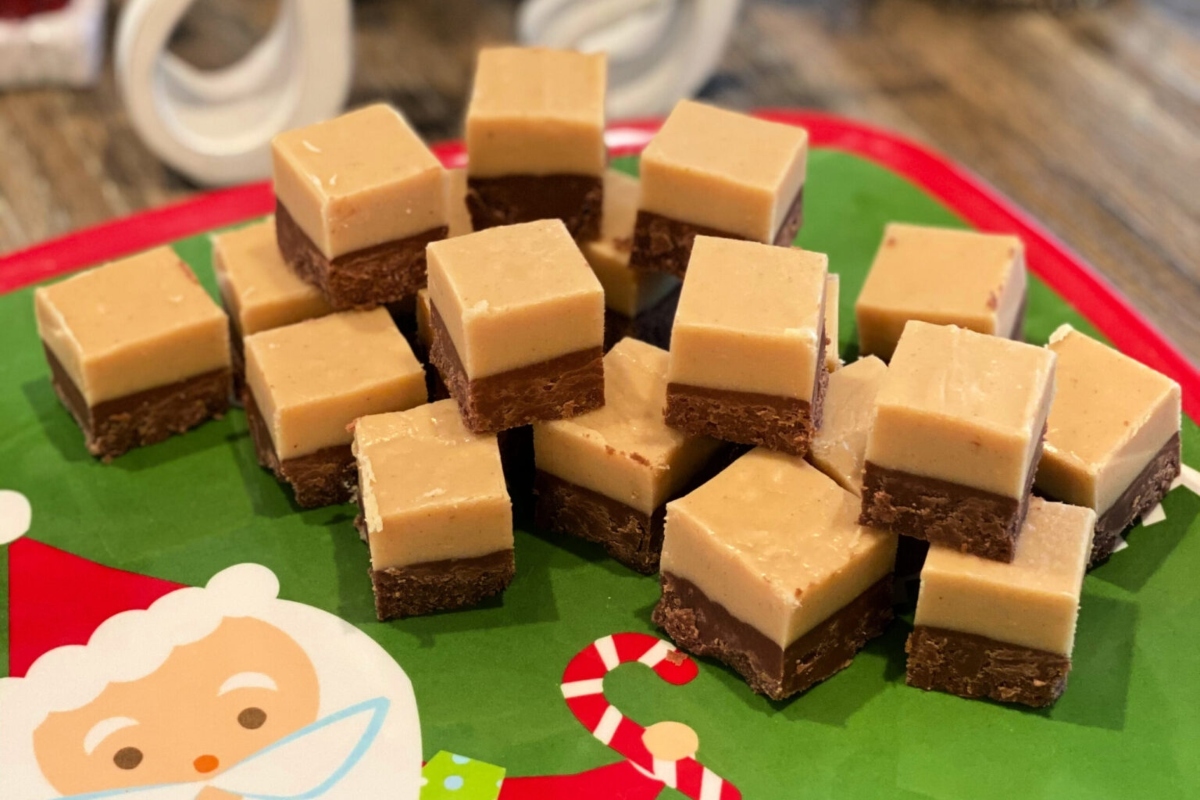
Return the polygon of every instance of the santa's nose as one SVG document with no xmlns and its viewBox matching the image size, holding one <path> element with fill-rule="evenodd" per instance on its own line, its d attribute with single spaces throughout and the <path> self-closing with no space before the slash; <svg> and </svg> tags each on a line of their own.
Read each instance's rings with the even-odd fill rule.
<svg viewBox="0 0 1200 800">
<path fill-rule="evenodd" d="M 218 768 L 219 764 L 218 757 L 211 755 L 203 755 L 196 758 L 193 763 L 195 769 L 201 773 L 208 773 Z"/>
</svg>

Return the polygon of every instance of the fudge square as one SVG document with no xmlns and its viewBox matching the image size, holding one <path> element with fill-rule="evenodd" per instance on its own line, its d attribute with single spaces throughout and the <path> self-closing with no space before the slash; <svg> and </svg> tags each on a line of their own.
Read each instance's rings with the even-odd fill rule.
<svg viewBox="0 0 1200 800">
<path fill-rule="evenodd" d="M 332 313 L 332 309 L 318 289 L 300 279 L 284 262 L 277 245 L 274 217 L 212 237 L 213 266 L 223 303 L 229 316 L 236 396 L 244 374 L 243 337 L 261 331 Z"/>
<path fill-rule="evenodd" d="M 753 118 L 745 115 L 686 100 L 679 103 L 641 155 L 640 164 L 642 191 L 635 229 L 631 262 L 633 268 L 665 272 L 682 278 L 688 269 L 693 240 L 699 234 L 791 246 L 801 225 L 803 189 L 806 175 L 808 136 L 805 129 Z"/>
<path fill-rule="evenodd" d="M 697 238 L 674 322 L 665 415 L 668 424 L 685 432 L 802 455 L 807 454 L 813 433 L 820 426 L 823 398 L 829 375 L 825 365 L 826 336 L 824 319 L 827 255 L 791 248 L 777 247 L 751 242 L 702 236 Z"/>
<path fill-rule="evenodd" d="M 536 524 L 540 529 L 578 537 L 601 544 L 613 559 L 646 575 L 658 572 L 667 502 L 686 491 L 705 477 L 722 445 L 713 439 L 688 435 L 666 426 L 662 414 L 666 390 L 667 352 L 646 343 L 627 337 L 605 355 L 605 406 L 569 420 L 536 423 L 534 429 Z"/>
<path fill-rule="evenodd" d="M 306 281 L 318 287 L 335 309 L 368 308 L 411 298 L 425 282 L 425 245 L 446 236 L 448 228 L 447 187 L 441 164 L 396 110 L 384 105 L 375 105 L 330 120 L 276 135 L 272 145 L 278 243 L 285 261 Z"/>
<path fill-rule="evenodd" d="M 859 497 L 862 493 L 862 475 L 868 438 L 873 420 L 876 397 L 887 374 L 887 365 L 874 356 L 867 356 L 838 370 L 830 376 L 824 404 L 822 424 L 812 440 L 810 459 L 813 464 L 845 489 Z"/>
<path fill-rule="evenodd" d="M 857 524 L 857 499 L 802 459 L 758 448 L 746 454 L 702 487 L 669 504 L 661 564 L 662 597 L 653 614 L 653 619 L 685 650 L 722 661 L 740 673 L 754 691 L 781 701 L 844 669 L 867 641 L 881 634 L 892 618 L 892 576 L 897 536 Z"/>
<path fill-rule="evenodd" d="M 671 327 L 679 296 L 680 281 L 673 276 L 662 273 L 633 270 L 629 263 L 633 232 L 640 190 L 639 180 L 611 168 L 605 173 L 602 223 L 599 239 L 581 244 L 582 251 L 605 291 L 605 350 L 629 335 L 663 348 L 669 347 Z"/>
<path fill-rule="evenodd" d="M 37 328 L 50 369 L 53 389 L 81 427 L 88 452 L 107 462 L 133 448 L 155 443 L 221 415 L 228 409 L 231 392 L 231 363 L 228 319 L 170 247 L 162 247 L 84 272 L 33 293 Z"/>
<path fill-rule="evenodd" d="M 1023 242 L 1016 236 L 979 233 L 972 231 L 892 223 L 885 228 L 884 236 L 855 306 L 861 354 L 890 359 L 907 321 L 915 319 L 937 324 L 952 324 L 975 331 L 1019 340 L 1023 338 L 1027 280 Z"/>
<path fill-rule="evenodd" d="M 292 487 L 297 505 L 307 508 L 351 501 L 356 482 L 349 426 L 359 416 L 409 409 L 427 402 L 424 371 L 385 308 L 361 312 L 343 312 L 253 334 L 245 339 L 246 385 L 242 398 L 259 463 Z"/>
<path fill-rule="evenodd" d="M 907 642 L 907 684 L 962 696 L 1042 707 L 1053 704 L 1066 688 L 1082 587 L 1096 516 L 1091 509 L 1050 502 L 1034 497 L 1011 563 L 996 562 L 937 545 L 930 546 L 922 572 L 913 630 Z"/>
<path fill-rule="evenodd" d="M 907 324 L 879 392 L 865 457 L 862 500 L 862 522 L 998 561 L 1012 561 L 1041 452 L 1046 421 L 1054 392 L 1056 355 L 1049 350 L 959 328 L 912 321 Z"/>
<path fill-rule="evenodd" d="M 1124 530 L 1162 499 L 1181 470 L 1181 389 L 1176 382 L 1066 325 L 1052 337 L 1048 348 L 1057 355 L 1057 393 L 1049 415 L 1044 453 L 1037 472 L 1035 487 L 1044 496 L 1095 510 L 1099 516 L 1089 566 L 1095 566 L 1110 557 Z"/>
<path fill-rule="evenodd" d="M 603 347 L 603 290 L 560 220 L 544 220 L 486 230 L 429 245 L 429 290 L 433 336 L 431 359 L 461 410 L 466 426 L 475 433 L 493 433 L 543 420 L 569 418 L 601 406 L 604 402 Z"/>
<path fill-rule="evenodd" d="M 608 157 L 604 141 L 607 56 L 539 48 L 500 47 L 480 50 L 465 126 L 468 157 L 468 183 L 467 202 L 475 230 L 554 217 L 563 221 L 573 237 L 583 242 L 599 236 L 604 172 Z"/>
<path fill-rule="evenodd" d="M 398 412 L 365 416 L 354 423 L 353 448 L 358 470 L 361 513 L 355 524 L 370 548 L 370 572 L 379 620 L 469 607 L 506 589 L 515 572 L 512 511 L 505 485 L 496 435 L 476 435 L 464 428 L 454 401 L 447 400 Z"/>
</svg>

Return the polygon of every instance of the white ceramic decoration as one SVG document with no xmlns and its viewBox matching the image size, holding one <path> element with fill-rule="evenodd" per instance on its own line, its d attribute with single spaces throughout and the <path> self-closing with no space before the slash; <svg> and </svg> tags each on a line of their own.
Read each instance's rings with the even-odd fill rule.
<svg viewBox="0 0 1200 800">
<path fill-rule="evenodd" d="M 73 0 L 59 10 L 40 13 L 18 20 L 0 20 L 0 88 L 45 84 L 88 85 L 96 79 L 103 52 L 105 0 Z"/>
<path fill-rule="evenodd" d="M 349 92 L 353 65 L 353 20 L 350 0 L 282 0 L 273 28 L 255 48 L 231 67 L 209 71 L 199 70 L 167 51 L 171 34 L 194 0 L 129 0 L 122 13 L 115 42 L 117 83 L 134 129 L 151 150 L 165 162 L 199 184 L 224 185 L 267 177 L 270 172 L 269 140 L 279 132 L 334 116 L 343 108 Z"/>
<path fill-rule="evenodd" d="M 611 117 L 621 118 L 666 113 L 679 99 L 695 94 L 715 71 L 733 28 L 741 0 L 526 0 L 519 11 L 518 32 L 521 43 L 608 53 L 610 65 L 608 111 Z"/>
</svg>

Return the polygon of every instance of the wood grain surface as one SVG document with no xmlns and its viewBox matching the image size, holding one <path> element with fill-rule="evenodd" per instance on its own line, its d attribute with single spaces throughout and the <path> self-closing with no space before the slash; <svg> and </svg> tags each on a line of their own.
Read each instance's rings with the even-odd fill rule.
<svg viewBox="0 0 1200 800">
<path fill-rule="evenodd" d="M 1055 16 L 1035 11 L 988 12 L 924 0 L 746 0 L 737 35 L 703 97 L 738 109 L 772 105 L 821 108 L 889 127 L 941 150 L 975 170 L 1039 218 L 1096 266 L 1195 360 L 1200 362 L 1200 4 L 1193 0 L 1118 0 L 1099 9 Z M 127 125 L 109 68 L 99 86 L 89 91 L 43 90 L 0 93 L 0 253 L 110 218 L 185 197 L 198 189 L 156 161 Z M 476 48 L 512 38 L 514 0 L 360 0 L 356 4 L 357 64 L 351 104 L 386 99 L 402 107 L 423 134 L 434 140 L 458 135 Z M 202 0 L 175 35 L 174 50 L 201 67 L 218 67 L 235 61 L 269 25 L 275 1 Z"/>
</svg>

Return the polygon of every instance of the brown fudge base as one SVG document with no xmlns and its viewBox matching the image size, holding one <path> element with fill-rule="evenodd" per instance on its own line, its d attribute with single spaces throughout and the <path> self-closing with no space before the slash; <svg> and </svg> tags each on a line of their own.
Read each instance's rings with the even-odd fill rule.
<svg viewBox="0 0 1200 800">
<path fill-rule="evenodd" d="M 1106 562 L 1113 552 L 1123 532 L 1133 525 L 1136 520 L 1160 501 L 1170 490 L 1170 486 L 1181 471 L 1181 437 L 1177 432 L 1164 445 L 1107 511 L 1100 515 L 1096 523 L 1089 569 L 1094 568 Z"/>
<path fill-rule="evenodd" d="M 366 309 L 403 300 L 415 294 L 426 282 L 426 246 L 429 242 L 445 239 L 449 227 L 441 226 L 401 239 L 385 243 L 329 259 L 298 226 L 283 204 L 276 201 L 276 227 L 278 244 L 283 258 L 302 279 L 318 288 L 335 310 Z"/>
<path fill-rule="evenodd" d="M 905 643 L 908 655 L 906 681 L 908 685 L 927 690 L 936 690 L 968 698 L 987 698 L 997 701 L 1039 707 L 1051 706 L 1065 690 L 1071 665 L 1070 659 L 1060 655 L 994 640 L 983 636 L 918 625 Z"/>
<path fill-rule="evenodd" d="M 47 347 L 43 347 L 51 373 L 51 383 L 61 401 L 75 419 L 83 433 L 87 450 L 106 463 L 134 448 L 162 442 L 172 435 L 182 433 L 210 419 L 221 418 L 229 408 L 232 379 L 230 368 L 221 369 L 202 374 L 171 384 L 152 388 L 90 406 L 56 357 Z"/>
<path fill-rule="evenodd" d="M 732 234 L 717 229 L 685 222 L 650 212 L 639 211 L 636 218 L 630 262 L 630 266 L 635 269 L 664 272 L 684 279 L 695 236 L 702 235 L 745 240 L 743 236 Z M 802 186 L 789 208 L 783 222 L 772 243 L 781 246 L 791 246 L 802 224 L 804 188 Z"/>
<path fill-rule="evenodd" d="M 544 219 L 561 219 L 574 239 L 581 242 L 599 239 L 603 191 L 602 179 L 596 176 L 556 174 L 547 176 L 515 175 L 493 178 L 468 177 L 466 203 L 475 231 Z"/>
<path fill-rule="evenodd" d="M 623 338 L 629 337 L 643 341 L 664 349 L 669 349 L 672 328 L 681 290 L 677 288 L 653 306 L 632 318 L 608 309 L 605 312 L 605 328 L 604 351 L 608 351 Z"/>
<path fill-rule="evenodd" d="M 433 335 L 431 359 L 459 407 L 466 427 L 476 434 L 495 433 L 540 421 L 570 418 L 602 406 L 604 402 L 603 352 L 601 347 L 575 352 L 543 362 L 474 380 L 468 378 L 453 343 L 437 308 L 433 305 L 431 312 Z"/>
<path fill-rule="evenodd" d="M 303 456 L 280 460 L 266 424 L 250 390 L 245 388 L 242 395 L 248 426 L 255 448 L 259 464 L 274 473 L 279 480 L 288 483 L 292 488 L 297 506 L 311 508 L 351 502 L 355 499 L 357 484 L 356 463 L 349 444 L 325 448 Z"/>
<path fill-rule="evenodd" d="M 1015 556 L 1018 537 L 1028 509 L 1030 490 L 1044 443 L 1040 439 L 1029 470 L 1029 478 L 1021 500 L 950 482 L 880 467 L 869 461 L 865 463 L 860 524 L 872 526 L 993 560 L 1011 562 Z"/>
<path fill-rule="evenodd" d="M 515 573 L 514 551 L 510 549 L 474 558 L 445 560 L 370 571 L 378 619 L 387 620 L 466 608 L 477 605 L 487 598 L 501 593 L 510 585 Z"/>
<path fill-rule="evenodd" d="M 682 649 L 700 656 L 710 656 L 726 664 L 741 674 L 755 692 L 779 701 L 805 690 L 848 666 L 857 652 L 870 640 L 881 635 L 893 618 L 892 601 L 892 575 L 887 576 L 871 586 L 842 609 L 784 649 L 752 626 L 734 617 L 721 605 L 711 600 L 691 582 L 664 571 L 661 578 L 663 594 L 653 613 L 653 619 Z"/>
</svg>

